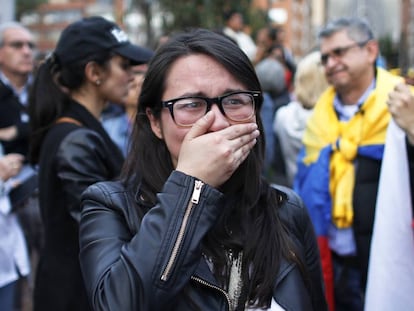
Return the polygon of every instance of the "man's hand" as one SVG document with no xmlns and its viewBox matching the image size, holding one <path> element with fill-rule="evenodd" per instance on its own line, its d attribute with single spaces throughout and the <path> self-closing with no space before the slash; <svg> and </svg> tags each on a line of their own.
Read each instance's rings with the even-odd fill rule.
<svg viewBox="0 0 414 311">
<path fill-rule="evenodd" d="M 11 126 L 9 127 L 1 128 L 0 131 L 0 140 L 5 141 L 10 141 L 14 140 L 17 136 L 17 127 L 15 126 Z"/>
<path fill-rule="evenodd" d="M 20 154 L 12 153 L 14 154 L 8 154 L 2 157 L 0 157 L 0 177 L 3 181 L 7 181 L 9 178 L 14 176 L 18 174 L 23 166 L 24 156 Z"/>
<path fill-rule="evenodd" d="M 387 103 L 390 112 L 394 120 L 399 127 L 404 130 L 410 143 L 410 144 L 414 145 L 414 96 L 409 86 L 403 83 L 396 86 L 392 92 L 390 92 L 389 97 Z"/>
</svg>

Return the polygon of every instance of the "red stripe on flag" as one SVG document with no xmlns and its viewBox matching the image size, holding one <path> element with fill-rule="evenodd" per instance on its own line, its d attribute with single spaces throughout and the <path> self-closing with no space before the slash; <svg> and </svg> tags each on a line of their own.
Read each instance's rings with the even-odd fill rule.
<svg viewBox="0 0 414 311">
<path fill-rule="evenodd" d="M 322 270 L 325 286 L 325 294 L 328 305 L 330 311 L 335 311 L 334 294 L 334 279 L 333 270 L 332 257 L 328 242 L 328 238 L 323 236 L 318 236 L 318 244 L 320 253 Z"/>
</svg>

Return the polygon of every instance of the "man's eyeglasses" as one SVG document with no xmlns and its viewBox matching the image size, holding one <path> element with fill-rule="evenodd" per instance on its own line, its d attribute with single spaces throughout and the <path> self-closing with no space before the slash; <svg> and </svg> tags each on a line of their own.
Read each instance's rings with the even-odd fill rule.
<svg viewBox="0 0 414 311">
<path fill-rule="evenodd" d="M 340 58 L 344 56 L 350 49 L 359 46 L 357 47 L 362 47 L 366 45 L 369 41 L 368 39 L 368 41 L 358 42 L 348 45 L 349 46 L 340 47 L 333 49 L 329 52 L 321 55 L 321 64 L 325 66 L 327 63 L 330 57 L 336 58 Z"/>
<path fill-rule="evenodd" d="M 236 122 L 242 122 L 247 121 L 255 115 L 255 105 L 258 105 L 261 98 L 261 92 L 249 91 L 236 91 L 214 98 L 210 98 L 199 96 L 189 96 L 177 98 L 165 101 L 162 102 L 162 106 L 169 109 L 171 116 L 176 124 L 180 126 L 187 127 L 191 126 L 208 112 L 213 104 L 216 103 L 224 116 L 229 119 Z"/>
<path fill-rule="evenodd" d="M 29 49 L 33 50 L 37 47 L 36 46 L 33 42 L 29 41 L 9 41 L 11 42 L 7 42 L 3 43 L 3 46 L 8 46 L 13 48 L 14 49 L 19 50 L 23 48 L 24 46 L 28 46 L 29 48 Z"/>
</svg>

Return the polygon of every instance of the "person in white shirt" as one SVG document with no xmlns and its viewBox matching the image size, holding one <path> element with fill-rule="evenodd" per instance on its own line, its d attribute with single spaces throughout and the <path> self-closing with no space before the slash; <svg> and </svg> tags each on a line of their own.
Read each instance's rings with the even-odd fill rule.
<svg viewBox="0 0 414 311">
<path fill-rule="evenodd" d="M 256 46 L 253 40 L 250 35 L 244 32 L 244 28 L 245 26 L 243 17 L 241 13 L 235 10 L 231 10 L 224 13 L 225 26 L 223 29 L 223 33 L 228 36 L 235 41 L 242 50 L 248 57 L 251 61 L 255 58 L 256 54 Z"/>
<path fill-rule="evenodd" d="M 279 140 L 282 153 L 286 166 L 286 173 L 288 185 L 293 187 L 293 183 L 297 170 L 297 157 L 302 145 L 302 140 L 307 121 L 311 114 L 318 98 L 328 86 L 323 69 L 320 65 L 320 51 L 314 51 L 305 56 L 298 64 L 297 71 L 294 81 L 294 90 L 293 95 L 294 99 L 289 104 L 284 106 L 277 110 L 274 118 L 273 129 Z"/>
<path fill-rule="evenodd" d="M 14 311 L 14 306 L 17 282 L 22 277 L 27 276 L 30 272 L 30 263 L 25 238 L 21 227 L 17 217 L 12 208 L 8 194 L 16 185 L 12 178 L 20 172 L 22 166 L 24 157 L 19 154 L 11 154 L 3 155 L 3 148 L 0 144 L 0 305 L 2 311 Z"/>
</svg>

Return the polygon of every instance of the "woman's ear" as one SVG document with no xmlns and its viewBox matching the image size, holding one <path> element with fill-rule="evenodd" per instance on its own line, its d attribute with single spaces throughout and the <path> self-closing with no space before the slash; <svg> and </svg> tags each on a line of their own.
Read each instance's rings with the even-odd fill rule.
<svg viewBox="0 0 414 311">
<path fill-rule="evenodd" d="M 156 118 L 150 108 L 146 108 L 146 114 L 150 122 L 151 128 L 153 132 L 159 139 L 163 139 L 163 136 L 162 131 L 160 118 Z"/>
<path fill-rule="evenodd" d="M 86 63 L 88 64 L 85 67 L 85 76 L 88 81 L 97 86 L 98 86 L 102 83 L 103 77 L 103 71 L 102 67 L 95 62 L 91 61 L 93 62 Z"/>
</svg>

